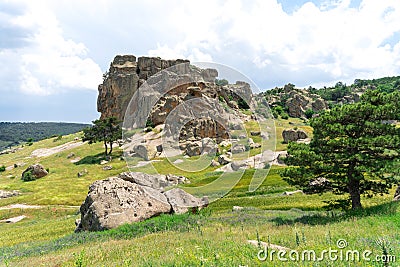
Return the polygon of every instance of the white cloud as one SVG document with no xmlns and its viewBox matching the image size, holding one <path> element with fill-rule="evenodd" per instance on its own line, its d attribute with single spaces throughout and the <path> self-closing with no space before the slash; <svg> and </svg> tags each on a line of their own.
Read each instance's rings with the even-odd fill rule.
<svg viewBox="0 0 400 267">
<path fill-rule="evenodd" d="M 119 1 L 105 0 L 97 1 L 59 0 L 61 1 L 27 2 L 25 13 L 13 18 L 12 24 L 31 30 L 27 40 L 28 46 L 0 52 L 0 60 L 18 68 L 21 73 L 22 89 L 43 94 L 55 93 L 63 89 L 84 88 L 96 89 L 101 80 L 101 68 L 105 71 L 114 54 L 129 53 L 139 56 L 145 54 L 167 58 L 187 58 L 193 61 L 212 61 L 232 66 L 250 77 L 263 89 L 289 82 L 302 86 L 321 84 L 328 85 L 340 80 L 348 83 L 357 78 L 373 78 L 400 74 L 400 0 L 363 0 L 358 7 L 351 0 L 311 0 L 286 14 L 278 0 L 186 1 L 175 0 L 131 1 Z M 0 73 L 0 79 L 8 84 L 11 80 Z"/>
<path fill-rule="evenodd" d="M 28 33 L 24 37 L 26 44 L 21 47 L 10 47 L 0 50 L 0 59 L 19 63 L 13 65 L 14 69 L 13 75 L 18 76 L 18 83 L 8 84 L 6 89 L 18 89 L 26 94 L 46 95 L 58 93 L 65 90 L 82 89 L 89 89 L 96 90 L 98 85 L 101 81 L 102 73 L 100 67 L 91 59 L 87 57 L 88 50 L 84 44 L 63 37 L 63 32 L 55 15 L 46 5 L 45 2 L 40 1 L 34 2 L 30 1 L 24 3 L 24 9 L 20 15 L 8 16 L 8 24 L 23 30 Z M 2 76 L 1 79 L 10 79 Z"/>
<path fill-rule="evenodd" d="M 172 23 L 176 32 L 173 36 L 184 36 L 171 44 L 161 44 L 155 49 L 150 50 L 151 55 L 194 57 L 204 54 L 211 59 L 220 59 L 220 54 L 225 55 L 226 62 L 240 66 L 252 67 L 252 76 L 268 76 L 271 70 L 279 67 L 282 79 L 286 76 L 293 79 L 302 86 L 324 82 L 328 83 L 339 80 L 351 81 L 357 78 L 367 78 L 400 74 L 399 62 L 400 56 L 399 52 L 400 40 L 395 38 L 400 35 L 400 0 L 364 0 L 358 8 L 351 7 L 349 0 L 335 1 L 326 1 L 322 4 L 306 3 L 291 14 L 284 12 L 281 6 L 276 0 L 236 1 L 221 3 L 213 2 L 191 8 L 191 2 L 179 3 L 179 17 L 172 13 Z M 322 78 L 318 80 L 318 73 Z M 250 69 L 241 69 L 245 72 Z"/>
</svg>

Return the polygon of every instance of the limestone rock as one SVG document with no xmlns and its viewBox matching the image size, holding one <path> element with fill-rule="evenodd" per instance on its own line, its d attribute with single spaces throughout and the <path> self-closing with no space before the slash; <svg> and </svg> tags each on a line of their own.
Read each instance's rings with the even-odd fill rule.
<svg viewBox="0 0 400 267">
<path fill-rule="evenodd" d="M 187 144 L 186 147 L 185 153 L 189 156 L 191 157 L 194 156 L 201 155 L 201 143 L 199 142 L 191 142 Z"/>
<path fill-rule="evenodd" d="M 79 232 L 83 230 L 98 231 L 115 228 L 123 224 L 141 221 L 163 213 L 169 213 L 171 210 L 171 206 L 164 195 L 160 191 L 115 177 L 104 180 L 96 181 L 90 186 L 88 194 L 80 209 L 81 215 L 81 220 L 75 231 Z"/>
<path fill-rule="evenodd" d="M 212 167 L 216 167 L 221 165 L 218 161 L 212 160 L 210 164 Z"/>
<path fill-rule="evenodd" d="M 228 164 L 232 161 L 228 156 L 223 154 L 224 155 L 219 155 L 218 157 L 218 161 L 221 165 L 225 165 Z"/>
<path fill-rule="evenodd" d="M 200 209 L 208 205 L 208 199 L 206 198 L 199 199 L 187 193 L 183 190 L 179 188 L 174 188 L 164 193 L 164 194 L 168 200 L 168 201 L 171 205 L 174 213 L 179 214 L 185 213 L 194 208 L 196 208 Z"/>
<path fill-rule="evenodd" d="M 19 195 L 19 192 L 15 190 L 13 191 L 8 191 L 0 190 L 0 199 L 7 198 Z"/>
<path fill-rule="evenodd" d="M 22 174 L 22 178 L 26 172 L 31 172 L 34 177 L 37 178 L 41 178 L 47 175 L 48 175 L 48 173 L 44 167 L 40 164 L 36 164 L 29 166 Z"/>
<path fill-rule="evenodd" d="M 109 70 L 103 77 L 103 83 L 99 85 L 98 89 L 99 93 L 97 103 L 97 108 L 100 113 L 101 111 L 101 118 L 116 117 L 121 120 L 123 120 L 125 113 L 125 111 L 133 95 L 144 81 L 151 76 L 162 70 L 181 63 L 187 63 L 190 61 L 184 60 L 164 60 L 154 57 L 139 57 L 136 61 L 136 57 L 132 55 L 117 55 L 111 64 Z"/>
<path fill-rule="evenodd" d="M 182 176 L 177 176 L 169 174 L 170 175 L 152 174 L 154 175 L 138 172 L 125 172 L 118 175 L 118 178 L 141 185 L 149 187 L 160 190 L 162 191 L 165 187 L 178 185 L 179 184 L 184 183 L 186 182 L 186 178 Z"/>
<path fill-rule="evenodd" d="M 244 145 L 242 144 L 234 144 L 231 149 L 231 152 L 234 154 L 242 153 L 246 151 L 246 149 Z"/>
<path fill-rule="evenodd" d="M 287 143 L 291 141 L 297 141 L 301 139 L 305 139 L 309 137 L 308 136 L 306 132 L 302 130 L 298 129 L 299 130 L 290 129 L 286 129 L 282 132 L 282 136 L 284 140 L 284 143 Z"/>
</svg>

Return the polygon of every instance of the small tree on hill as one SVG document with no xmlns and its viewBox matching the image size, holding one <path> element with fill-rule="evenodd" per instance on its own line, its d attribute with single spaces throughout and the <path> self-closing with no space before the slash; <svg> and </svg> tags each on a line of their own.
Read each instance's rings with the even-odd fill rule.
<svg viewBox="0 0 400 267">
<path fill-rule="evenodd" d="M 288 149 L 287 165 L 293 165 L 282 172 L 283 177 L 289 184 L 298 186 L 310 193 L 320 193 L 331 191 L 336 194 L 349 194 L 349 201 L 351 201 L 352 209 L 362 208 L 360 196 L 364 195 L 371 197 L 376 194 L 388 193 L 389 188 L 398 183 L 397 163 L 400 157 L 400 129 L 388 121 L 400 118 L 400 92 L 386 94 L 373 91 L 369 91 L 363 95 L 361 102 L 354 104 L 338 106 L 316 118 L 311 120 L 311 125 L 314 129 L 314 135 L 310 144 L 304 144 L 290 143 Z"/>
<path fill-rule="evenodd" d="M 105 154 L 106 156 L 111 154 L 113 149 L 112 144 L 119 139 L 122 138 L 122 130 L 120 125 L 121 121 L 114 117 L 110 117 L 110 118 L 94 120 L 93 122 L 93 126 L 87 128 L 83 130 L 84 134 L 83 141 L 88 141 L 90 144 L 98 142 L 103 142 L 105 149 Z M 108 147 L 110 148 L 108 152 Z"/>
</svg>

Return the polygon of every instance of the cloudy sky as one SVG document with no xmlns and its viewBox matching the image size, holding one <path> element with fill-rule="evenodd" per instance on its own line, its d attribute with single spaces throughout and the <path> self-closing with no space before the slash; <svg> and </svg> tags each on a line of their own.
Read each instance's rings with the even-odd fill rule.
<svg viewBox="0 0 400 267">
<path fill-rule="evenodd" d="M 0 0 L 0 121 L 55 121 L 88 122 L 99 117 L 96 111 L 97 85 L 102 81 L 102 74 L 108 69 L 110 62 L 116 54 L 126 54 L 159 56 L 165 58 L 188 58 L 194 61 L 215 62 L 233 67 L 249 77 L 263 90 L 291 82 L 299 87 L 331 85 L 339 81 L 350 83 L 357 78 L 373 78 L 400 75 L 400 0 L 394 0 L 272 0 L 194 1 L 172 0 L 138 1 L 102 0 L 12 1 Z"/>
</svg>

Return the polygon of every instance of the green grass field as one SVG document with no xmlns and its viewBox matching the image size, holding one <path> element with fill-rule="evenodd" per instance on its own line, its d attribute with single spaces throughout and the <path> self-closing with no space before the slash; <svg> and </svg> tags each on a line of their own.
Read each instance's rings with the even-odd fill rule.
<svg viewBox="0 0 400 267">
<path fill-rule="evenodd" d="M 38 162 L 51 170 L 48 176 L 31 182 L 23 182 L 20 178 L 25 166 L 0 173 L 0 190 L 20 190 L 21 196 L 4 199 L 0 199 L 0 220 L 25 214 L 27 218 L 15 224 L 0 224 L 0 266 L 386 266 L 377 261 L 363 261 L 351 262 L 326 259 L 320 262 L 307 261 L 303 262 L 273 260 L 261 261 L 256 256 L 261 248 L 248 244 L 246 240 L 258 240 L 286 247 L 297 251 L 314 250 L 319 253 L 328 248 L 337 249 L 336 241 L 344 238 L 348 244 L 348 249 L 361 251 L 370 250 L 373 256 L 382 254 L 395 255 L 399 258 L 387 266 L 398 266 L 400 261 L 400 216 L 397 203 L 391 201 L 393 194 L 361 199 L 366 210 L 355 212 L 325 211 L 324 201 L 341 198 L 333 194 L 315 195 L 296 194 L 289 196 L 282 195 L 282 192 L 296 190 L 280 178 L 279 172 L 282 167 L 273 167 L 260 187 L 254 192 L 248 192 L 248 187 L 255 170 L 246 170 L 240 180 L 229 193 L 196 214 L 165 215 L 139 223 L 123 226 L 109 231 L 94 233 L 74 233 L 74 221 L 79 218 L 79 206 L 85 199 L 89 186 L 93 181 L 106 178 L 128 170 L 125 161 L 120 159 L 122 151 L 116 148 L 111 163 L 112 170 L 104 171 L 99 163 L 103 149 L 101 144 L 85 145 L 43 158 L 29 158 L 34 149 L 54 147 L 73 140 L 78 134 L 65 136 L 60 140 L 47 139 L 26 147 L 16 153 L 0 156 L 0 165 L 10 166 L 24 161 L 27 165 Z M 160 173 L 173 173 L 186 176 L 191 179 L 188 189 L 209 183 L 219 177 L 220 173 L 209 167 L 200 172 L 190 173 L 179 170 L 164 160 L 153 164 Z M 276 125 L 278 137 L 284 128 L 297 127 L 311 133 L 311 129 L 300 121 L 279 120 Z M 1 209 L 16 203 L 42 206 L 37 209 Z M 72 152 L 82 160 L 77 163 L 71 163 L 67 156 Z M 148 165 L 137 170 L 154 173 L 154 168 Z M 77 173 L 87 169 L 87 174 L 78 178 Z M 244 207 L 239 211 L 232 211 L 233 206 Z M 278 139 L 278 149 L 286 148 Z"/>
</svg>

